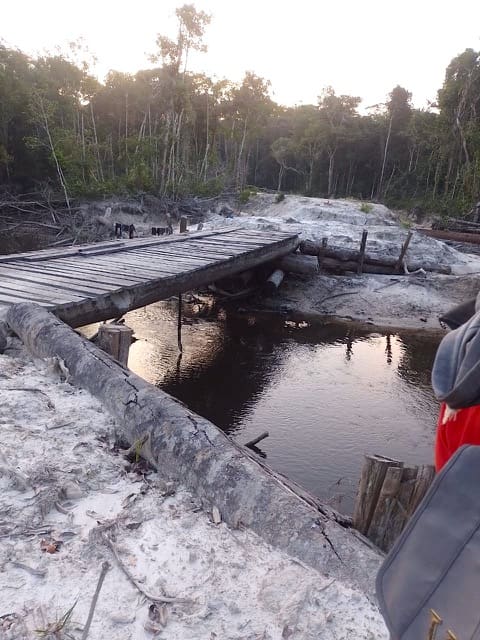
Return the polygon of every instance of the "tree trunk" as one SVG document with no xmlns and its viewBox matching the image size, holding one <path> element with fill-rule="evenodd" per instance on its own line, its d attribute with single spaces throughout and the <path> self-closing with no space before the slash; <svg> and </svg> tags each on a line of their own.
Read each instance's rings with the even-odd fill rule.
<svg viewBox="0 0 480 640">
<path fill-rule="evenodd" d="M 383 183 L 386 165 L 391 134 L 393 118 L 393 114 L 390 118 L 386 141 L 385 143 L 383 157 L 381 173 L 377 193 L 377 198 L 381 198 L 383 194 Z"/>
<path fill-rule="evenodd" d="M 132 444 L 142 442 L 141 453 L 164 477 L 180 483 L 198 496 L 206 509 L 218 508 L 224 521 L 231 527 L 248 527 L 270 544 L 298 558 L 304 563 L 373 595 L 375 574 L 381 561 L 380 555 L 369 547 L 364 539 L 341 525 L 345 520 L 292 482 L 275 473 L 241 446 L 237 445 L 213 424 L 190 411 L 182 404 L 122 366 L 45 310 L 29 303 L 10 307 L 6 321 L 32 353 L 40 357 L 60 357 L 68 369 L 71 381 L 87 390 L 100 400 L 116 420 L 124 437 Z"/>
</svg>

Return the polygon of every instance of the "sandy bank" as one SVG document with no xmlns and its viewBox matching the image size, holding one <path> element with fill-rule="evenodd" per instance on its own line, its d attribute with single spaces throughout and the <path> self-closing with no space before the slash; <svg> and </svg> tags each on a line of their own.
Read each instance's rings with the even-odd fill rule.
<svg viewBox="0 0 480 640">
<path fill-rule="evenodd" d="M 462 253 L 442 242 L 415 231 L 407 253 L 407 258 L 414 262 L 422 261 L 452 268 L 452 275 L 448 276 L 429 273 L 408 276 L 364 275 L 339 276 L 320 274 L 309 278 L 291 275 L 287 277 L 276 295 L 269 298 L 258 297 L 254 304 L 262 309 L 294 313 L 320 318 L 326 315 L 334 315 L 346 319 L 382 327 L 440 330 L 438 317 L 451 307 L 477 294 L 480 287 L 480 259 L 478 255 Z M 301 239 L 320 240 L 326 236 L 330 244 L 347 249 L 358 249 L 363 229 L 368 231 L 367 252 L 374 257 L 397 257 L 409 230 L 385 205 L 347 200 L 328 200 L 289 195 L 281 202 L 277 203 L 273 194 L 260 194 L 253 197 L 239 214 L 227 218 L 215 212 L 210 213 L 205 227 L 216 228 L 228 225 L 237 225 L 265 230 L 280 230 L 298 233 Z"/>
<path fill-rule="evenodd" d="M 180 640 L 313 638 L 387 638 L 386 632 L 377 608 L 364 593 L 307 567 L 269 546 L 248 530 L 228 528 L 224 523 L 214 524 L 212 515 L 201 510 L 199 502 L 181 486 L 168 484 L 141 463 L 126 461 L 114 421 L 99 403 L 87 393 L 62 380 L 62 372 L 54 361 L 31 360 L 17 340 L 10 339 L 10 349 L 0 358 L 1 452 L 0 464 L 1 506 L 0 534 L 3 542 L 0 554 L 0 636 L 5 639 L 36 638 L 39 630 L 58 628 L 65 613 L 74 607 L 65 625 L 55 637 L 80 638 L 104 560 L 110 563 L 95 611 L 89 637 L 117 639 L 163 637 Z M 121 563 L 151 598 L 144 598 L 120 569 Z M 158 603 L 152 608 L 152 597 L 180 599 L 172 603 Z"/>
</svg>

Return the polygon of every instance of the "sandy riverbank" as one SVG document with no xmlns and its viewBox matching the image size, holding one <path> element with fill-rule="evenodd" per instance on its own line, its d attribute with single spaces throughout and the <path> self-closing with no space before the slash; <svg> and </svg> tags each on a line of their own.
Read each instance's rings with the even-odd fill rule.
<svg viewBox="0 0 480 640">
<path fill-rule="evenodd" d="M 419 231 L 415 231 L 407 253 L 407 258 L 415 262 L 423 261 L 452 268 L 452 275 L 424 274 L 391 276 L 385 275 L 339 276 L 320 274 L 309 277 L 288 275 L 276 295 L 268 298 L 257 298 L 254 305 L 261 309 L 295 313 L 319 318 L 330 315 L 371 325 L 403 329 L 436 330 L 441 329 L 437 318 L 450 308 L 476 295 L 480 287 L 480 259 L 478 255 L 462 253 L 442 242 L 425 236 Z M 240 213 L 228 218 L 214 212 L 207 215 L 206 228 L 216 228 L 233 225 L 265 230 L 280 230 L 298 233 L 301 239 L 320 240 L 325 236 L 330 244 L 347 249 L 358 249 L 363 229 L 368 231 L 367 249 L 369 254 L 380 257 L 397 257 L 409 230 L 395 214 L 383 205 L 367 203 L 368 212 L 362 211 L 362 203 L 352 200 L 328 200 L 289 195 L 281 202 L 277 203 L 273 194 L 260 194 L 253 197 Z"/>
<path fill-rule="evenodd" d="M 253 639 L 384 638 L 388 637 L 376 605 L 363 593 L 329 576 L 320 574 L 267 545 L 248 530 L 228 528 L 224 523 L 215 524 L 213 515 L 203 512 L 195 497 L 180 486 L 167 485 L 160 476 L 139 463 L 129 462 L 116 435 L 116 424 L 100 404 L 87 393 L 62 380 L 62 371 L 55 362 L 32 360 L 17 340 L 10 339 L 6 354 L 0 357 L 1 449 L 0 466 L 2 547 L 0 553 L 0 636 L 6 640 L 38 638 L 38 630 L 51 630 L 42 637 L 80 638 L 104 560 L 110 563 L 95 611 L 89 638 L 121 639 L 163 637 L 173 640 Z M 172 603 L 152 603 L 154 597 L 179 599 Z M 121 565 L 133 576 L 139 589 L 126 576 Z M 63 628 L 62 617 L 71 610 Z"/>
</svg>

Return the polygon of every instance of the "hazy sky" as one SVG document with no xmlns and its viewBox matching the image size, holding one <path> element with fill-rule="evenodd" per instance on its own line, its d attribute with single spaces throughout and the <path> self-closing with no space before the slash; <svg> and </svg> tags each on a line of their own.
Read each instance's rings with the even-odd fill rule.
<svg viewBox="0 0 480 640">
<path fill-rule="evenodd" d="M 213 15 L 206 36 L 209 52 L 191 59 L 190 69 L 238 81 L 248 69 L 271 81 L 273 98 L 278 102 L 289 105 L 315 102 L 323 87 L 330 85 L 338 92 L 363 97 L 363 107 L 385 101 L 385 95 L 398 83 L 412 92 L 415 105 L 425 107 L 427 100 L 434 100 L 443 80 L 445 69 L 451 58 L 469 46 L 480 51 L 480 0 L 405 0 L 393 2 L 389 0 L 199 0 L 193 4 Z M 82 37 L 99 60 L 97 74 L 102 78 L 107 70 L 135 71 L 148 65 L 147 54 L 155 50 L 156 33 L 175 36 L 174 10 L 185 0 L 94 0 L 2 0 L 0 38 L 28 53 L 35 53 Z"/>
</svg>

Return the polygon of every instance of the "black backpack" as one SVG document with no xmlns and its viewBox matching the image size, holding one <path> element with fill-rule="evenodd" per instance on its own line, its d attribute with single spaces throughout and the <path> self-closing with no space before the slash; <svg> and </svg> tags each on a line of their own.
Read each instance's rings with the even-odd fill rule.
<svg viewBox="0 0 480 640">
<path fill-rule="evenodd" d="M 448 463 L 436 477 L 428 492 L 385 560 L 377 576 L 376 587 L 381 610 L 393 640 L 469 640 L 480 639 L 480 446 L 465 446 L 458 450 Z"/>
</svg>

